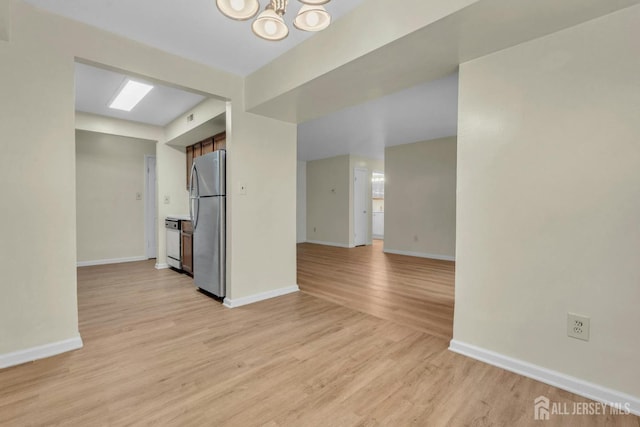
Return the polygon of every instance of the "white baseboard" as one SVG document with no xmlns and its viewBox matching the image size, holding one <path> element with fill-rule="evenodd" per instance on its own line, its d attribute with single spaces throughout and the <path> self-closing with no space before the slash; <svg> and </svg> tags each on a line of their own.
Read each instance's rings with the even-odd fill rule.
<svg viewBox="0 0 640 427">
<path fill-rule="evenodd" d="M 1 369 L 57 355 L 66 352 L 78 349 L 83 347 L 82 337 L 78 336 L 65 340 L 43 345 L 5 354 L 0 354 L 0 369 Z"/>
<path fill-rule="evenodd" d="M 107 259 L 88 261 L 77 261 L 77 267 L 81 267 L 102 265 L 122 263 L 142 261 L 146 261 L 148 258 L 145 256 L 140 256 L 136 257 L 121 258 L 111 259 Z"/>
<path fill-rule="evenodd" d="M 298 284 L 293 286 L 287 287 L 252 295 L 245 297 L 234 299 L 233 300 L 227 297 L 224 300 L 223 305 L 229 308 L 235 308 L 246 305 L 273 298 L 295 292 L 299 291 Z"/>
<path fill-rule="evenodd" d="M 451 339 L 449 350 L 454 352 L 486 363 L 565 390 L 595 401 L 607 404 L 623 404 L 629 403 L 630 411 L 636 415 L 640 415 L 640 398 L 636 397 L 592 383 L 552 370 L 472 345 Z"/>
<path fill-rule="evenodd" d="M 385 253 L 401 255 L 417 257 L 424 258 L 439 260 L 450 261 L 455 261 L 455 256 L 442 255 L 417 252 L 403 251 L 391 249 L 386 249 L 386 248 L 382 251 Z"/>
<path fill-rule="evenodd" d="M 384 235 L 379 235 L 373 234 L 372 237 L 374 239 L 380 240 L 384 240 Z"/>
<path fill-rule="evenodd" d="M 170 266 L 166 263 L 156 263 L 155 266 L 155 268 L 159 270 L 164 269 L 168 269 L 169 267 Z"/>
<path fill-rule="evenodd" d="M 335 247 L 348 248 L 353 248 L 356 246 L 346 244 L 330 242 L 319 241 L 307 240 L 306 243 L 309 243 L 322 245 Z"/>
</svg>

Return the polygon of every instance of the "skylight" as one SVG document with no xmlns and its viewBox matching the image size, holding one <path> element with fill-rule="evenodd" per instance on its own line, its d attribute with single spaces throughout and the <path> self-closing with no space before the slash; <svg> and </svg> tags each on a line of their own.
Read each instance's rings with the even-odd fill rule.
<svg viewBox="0 0 640 427">
<path fill-rule="evenodd" d="M 123 110 L 129 112 L 153 89 L 153 86 L 148 84 L 137 82 L 129 79 L 118 95 L 113 100 L 109 107 L 113 109 Z"/>
</svg>

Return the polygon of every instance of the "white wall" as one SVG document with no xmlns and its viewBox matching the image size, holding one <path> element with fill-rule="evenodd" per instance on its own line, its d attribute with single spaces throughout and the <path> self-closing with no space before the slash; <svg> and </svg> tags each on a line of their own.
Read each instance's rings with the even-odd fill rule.
<svg viewBox="0 0 640 427">
<path fill-rule="evenodd" d="M 451 137 L 385 148 L 385 236 L 384 251 L 411 254 L 417 256 L 451 259 L 455 258 L 456 221 L 456 137 Z"/>
<path fill-rule="evenodd" d="M 145 155 L 155 155 L 156 141 L 144 140 L 78 130 L 76 134 L 76 187 L 77 231 L 77 258 L 79 262 L 145 257 L 145 219 L 144 215 L 145 179 Z M 137 192 L 141 195 L 141 200 L 136 199 Z"/>
<path fill-rule="evenodd" d="M 349 233 L 350 225 L 350 209 L 351 199 L 350 186 L 349 155 L 344 155 L 331 158 L 312 161 L 307 162 L 307 241 L 347 247 L 350 245 Z"/>
<path fill-rule="evenodd" d="M 307 202 L 307 182 L 306 178 L 307 170 L 307 162 L 303 161 L 298 161 L 297 164 L 297 237 L 297 243 L 306 242 L 306 238 Z"/>
<path fill-rule="evenodd" d="M 640 323 L 640 264 L 637 259 L 640 252 L 640 120 L 640 6 L 635 6 L 564 31 L 463 64 L 460 69 L 456 294 L 454 339 L 640 398 L 640 343 L 636 328 Z M 591 317 L 591 337 L 589 343 L 566 337 L 566 320 L 568 311 Z"/>
</svg>

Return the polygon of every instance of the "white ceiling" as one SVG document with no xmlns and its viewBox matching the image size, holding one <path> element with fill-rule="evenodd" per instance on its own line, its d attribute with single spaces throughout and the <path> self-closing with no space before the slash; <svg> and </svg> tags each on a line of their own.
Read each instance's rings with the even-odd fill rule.
<svg viewBox="0 0 640 427">
<path fill-rule="evenodd" d="M 318 119 L 312 120 L 298 125 L 298 159 L 307 161 L 347 154 L 383 159 L 385 147 L 433 139 L 457 134 L 457 117 L 458 77 L 457 73 L 447 77 L 414 87 L 365 103 L 341 110 Z"/>
<path fill-rule="evenodd" d="M 200 62 L 232 73 L 244 76 L 263 66 L 293 47 L 314 34 L 296 30 L 291 23 L 301 5 L 298 1 L 290 1 L 285 20 L 289 23 L 290 33 L 287 39 L 279 42 L 269 42 L 256 37 L 251 30 L 251 21 L 239 22 L 226 18 L 218 11 L 214 0 L 191 0 L 187 1 L 167 0 L 26 0 L 26 2 L 49 11 L 126 37 L 174 54 Z M 333 0 L 324 6 L 332 15 L 334 21 L 360 4 L 365 0 Z M 267 4 L 267 0 L 261 0 L 262 8 Z"/>
<path fill-rule="evenodd" d="M 352 154 L 372 158 L 383 158 L 385 147 L 455 135 L 457 131 L 457 110 L 458 76 L 454 75 L 410 88 L 366 103 L 344 109 L 318 119 L 303 123 L 298 126 L 298 159 L 307 161 L 347 154 Z M 151 82 L 155 88 L 130 112 L 118 111 L 107 107 L 127 76 L 123 74 L 83 64 L 76 63 L 76 110 L 99 115 L 160 126 L 166 125 L 204 100 L 204 96 Z M 146 82 L 142 79 L 133 78 L 137 81 Z"/>
<path fill-rule="evenodd" d="M 311 35 L 292 28 L 288 39 L 282 42 L 267 42 L 254 36 L 250 29 L 250 22 L 236 22 L 222 16 L 215 6 L 215 0 L 193 0 L 186 2 L 167 0 L 139 0 L 124 2 L 109 0 L 26 0 L 27 2 L 50 11 L 156 47 L 160 49 L 238 74 L 245 75 L 261 67 Z M 298 159 L 311 160 L 349 153 L 374 158 L 383 158 L 384 147 L 456 134 L 457 110 L 457 74 L 431 83 L 421 85 L 363 104 L 348 108 L 299 125 L 298 140 Z M 122 74 L 82 64 L 76 64 L 76 110 L 85 112 L 155 125 L 164 126 L 203 100 L 202 96 L 170 87 L 155 85 L 154 90 L 130 113 L 108 109 L 108 104 L 126 77 Z M 326 5 L 335 20 L 360 4 L 365 0 L 334 0 Z M 299 3 L 291 0 L 287 16 L 289 23 L 297 11 Z"/>
<path fill-rule="evenodd" d="M 154 87 L 144 99 L 130 112 L 115 110 L 108 107 L 115 95 L 129 76 L 111 71 L 82 64 L 76 62 L 75 67 L 76 93 L 76 111 L 89 113 L 159 126 L 165 126 L 179 116 L 203 101 L 205 97 L 200 95 L 170 87 L 164 86 L 138 78 L 132 80 L 152 84 Z"/>
</svg>

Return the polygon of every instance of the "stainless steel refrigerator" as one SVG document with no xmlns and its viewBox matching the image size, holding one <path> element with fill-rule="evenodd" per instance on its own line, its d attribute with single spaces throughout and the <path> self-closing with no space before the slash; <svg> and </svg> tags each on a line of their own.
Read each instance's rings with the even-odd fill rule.
<svg viewBox="0 0 640 427">
<path fill-rule="evenodd" d="M 225 284 L 226 248 L 226 216 L 226 150 L 217 150 L 194 159 L 190 176 L 190 212 L 193 225 L 193 269 L 195 285 L 199 288 L 221 298 L 225 296 L 226 288 Z"/>
</svg>

